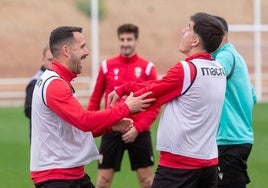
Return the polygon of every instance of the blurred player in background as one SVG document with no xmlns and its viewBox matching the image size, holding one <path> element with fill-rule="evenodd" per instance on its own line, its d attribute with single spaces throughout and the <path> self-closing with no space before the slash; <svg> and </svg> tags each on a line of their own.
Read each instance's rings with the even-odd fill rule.
<svg viewBox="0 0 268 188">
<path fill-rule="evenodd" d="M 101 138 L 100 152 L 103 156 L 103 160 L 100 160 L 98 168 L 97 188 L 107 188 L 111 186 L 115 170 L 116 171 L 120 171 L 121 164 L 123 156 L 125 150 L 128 150 L 132 170 L 136 170 L 138 179 L 141 187 L 143 188 L 147 188 L 151 187 L 153 176 L 153 168 L 154 161 L 151 137 L 150 131 L 150 127 L 157 117 L 160 109 L 154 110 L 137 114 L 130 117 L 134 122 L 133 126 L 130 131 L 123 134 L 115 132 L 105 135 Z M 119 40 L 120 53 L 118 56 L 108 59 L 102 62 L 97 79 L 96 84 L 88 104 L 88 110 L 99 110 L 103 94 L 105 97 L 105 107 L 107 107 L 107 95 L 125 82 L 131 81 L 139 83 L 140 82 L 157 79 L 157 75 L 155 67 L 153 63 L 146 60 L 137 55 L 136 47 L 138 45 L 139 29 L 136 25 L 130 24 L 124 24 L 118 27 L 117 32 L 118 42 Z"/>
<path fill-rule="evenodd" d="M 31 79 L 26 88 L 26 94 L 24 106 L 24 112 L 26 117 L 29 118 L 30 126 L 29 124 L 29 129 L 30 129 L 29 133 L 30 141 L 31 139 L 31 116 L 32 102 L 32 98 L 34 87 L 37 81 L 40 77 L 43 72 L 50 66 L 51 62 L 53 59 L 52 55 L 48 46 L 47 46 L 43 49 L 42 58 L 42 64 L 40 68 L 37 72 Z"/>
<path fill-rule="evenodd" d="M 252 125 L 252 113 L 253 107 L 256 102 L 256 96 L 255 91 L 250 81 L 249 75 L 246 62 L 232 44 L 228 42 L 228 25 L 225 19 L 218 16 L 213 16 L 223 24 L 225 33 L 221 46 L 217 51 L 213 52 L 212 56 L 222 65 L 225 70 L 227 78 L 227 82 L 226 91 L 222 114 L 217 135 L 217 142 L 219 150 L 218 185 L 219 188 L 245 188 L 250 181 L 247 171 L 247 161 L 251 151 L 252 145 L 254 141 L 254 137 Z"/>
</svg>

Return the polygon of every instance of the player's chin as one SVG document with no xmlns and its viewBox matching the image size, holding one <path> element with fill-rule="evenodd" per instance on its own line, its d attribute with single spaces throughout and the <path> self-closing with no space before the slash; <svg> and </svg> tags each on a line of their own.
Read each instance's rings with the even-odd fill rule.
<svg viewBox="0 0 268 188">
<path fill-rule="evenodd" d="M 127 57 L 131 55 L 132 54 L 132 50 L 128 48 L 126 49 L 122 49 L 121 53 L 125 56 Z"/>
</svg>

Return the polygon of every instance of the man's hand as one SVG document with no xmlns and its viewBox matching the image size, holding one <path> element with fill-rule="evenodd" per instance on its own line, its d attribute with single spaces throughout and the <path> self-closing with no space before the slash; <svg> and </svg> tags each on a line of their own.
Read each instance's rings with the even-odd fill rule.
<svg viewBox="0 0 268 188">
<path fill-rule="evenodd" d="M 107 101 L 109 106 L 111 106 L 115 104 L 120 98 L 115 91 L 112 91 L 112 92 L 108 94 L 108 96 Z"/>
<path fill-rule="evenodd" d="M 156 100 L 154 98 L 150 98 L 146 99 L 145 98 L 151 94 L 152 94 L 152 92 L 148 92 L 146 93 L 145 93 L 137 97 L 135 97 L 134 98 L 133 93 L 129 93 L 131 94 L 126 98 L 125 102 L 129 108 L 131 113 L 133 113 L 145 111 L 145 108 L 150 107 L 148 106 L 152 105 L 150 104 Z M 117 93 L 116 95 L 118 96 Z"/>
<path fill-rule="evenodd" d="M 115 131 L 119 132 L 124 133 L 130 130 L 133 126 L 133 120 L 128 118 L 124 118 L 112 126 L 112 130 Z"/>
<path fill-rule="evenodd" d="M 133 126 L 130 130 L 122 135 L 122 141 L 125 143 L 130 143 L 134 142 L 138 135 L 139 134 L 135 127 Z"/>
</svg>

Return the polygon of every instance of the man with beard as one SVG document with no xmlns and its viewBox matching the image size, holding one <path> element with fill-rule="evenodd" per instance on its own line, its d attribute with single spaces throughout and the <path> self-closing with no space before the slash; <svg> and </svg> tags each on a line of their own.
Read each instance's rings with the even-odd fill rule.
<svg viewBox="0 0 268 188">
<path fill-rule="evenodd" d="M 149 106 L 153 99 L 143 99 L 150 94 L 150 92 L 140 97 L 128 96 L 125 101 L 115 106 L 102 111 L 88 111 L 84 109 L 75 96 L 71 81 L 81 73 L 82 67 L 81 60 L 85 59 L 89 53 L 86 45 L 84 36 L 80 27 L 64 26 L 57 28 L 51 32 L 49 44 L 54 61 L 52 63 L 50 68 L 44 72 L 36 84 L 33 95 L 32 112 L 32 136 L 30 166 L 31 179 L 37 188 L 64 188 L 68 187 L 87 188 L 93 188 L 94 186 L 85 171 L 85 165 L 93 161 L 101 158 L 97 149 L 93 136 L 102 134 L 113 131 L 126 132 L 132 127 L 132 121 L 129 119 L 120 120 L 132 113 L 142 111 Z"/>
<path fill-rule="evenodd" d="M 102 137 L 100 148 L 100 152 L 103 156 L 103 160 L 99 162 L 98 170 L 97 187 L 100 188 L 109 188 L 111 185 L 113 177 L 115 171 L 120 171 L 121 164 L 123 156 L 125 150 L 128 150 L 131 164 L 131 169 L 136 171 L 141 188 L 150 188 L 153 178 L 153 154 L 151 137 L 150 132 L 150 127 L 157 117 L 160 109 L 156 109 L 151 111 L 145 112 L 130 116 L 133 121 L 133 127 L 127 132 L 123 134 L 117 132 L 113 132 Z M 132 24 L 124 24 L 118 27 L 117 31 L 118 41 L 119 39 L 120 54 L 117 56 L 103 61 L 99 72 L 96 84 L 88 105 L 88 110 L 99 110 L 103 95 L 105 94 L 105 106 L 107 109 L 107 95 L 125 82 L 131 81 L 139 83 L 145 81 L 158 79 L 154 64 L 138 56 L 136 50 L 138 44 L 139 30 L 137 26 Z"/>
</svg>

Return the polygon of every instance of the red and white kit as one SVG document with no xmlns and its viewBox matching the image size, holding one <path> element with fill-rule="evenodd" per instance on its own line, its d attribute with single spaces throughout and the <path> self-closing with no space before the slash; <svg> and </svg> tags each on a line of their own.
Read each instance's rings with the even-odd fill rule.
<svg viewBox="0 0 268 188">
<path fill-rule="evenodd" d="M 94 112 L 85 110 L 74 96 L 74 91 L 70 83 L 77 75 L 71 72 L 63 66 L 58 63 L 52 62 L 52 70 L 46 70 L 37 82 L 34 91 L 32 107 L 32 138 L 30 164 L 31 178 L 35 184 L 44 181 L 54 179 L 79 179 L 85 175 L 84 166 L 90 162 L 101 158 L 98 151 L 92 135 L 96 132 L 101 133 L 111 132 L 113 124 L 130 114 L 128 106 L 124 103 L 119 103 L 112 109 L 108 109 L 105 111 L 98 111 Z"/>
<path fill-rule="evenodd" d="M 155 82 L 137 84 L 132 82 L 116 89 L 117 95 L 122 96 L 134 91 L 137 96 L 148 91 L 152 91 L 152 97 L 157 99 L 149 109 L 161 106 L 166 103 L 160 119 L 157 136 L 157 149 L 161 151 L 159 165 L 173 168 L 188 169 L 194 169 L 216 165 L 218 162 L 218 154 L 216 140 L 216 135 L 221 113 L 221 106 L 223 105 L 226 82 L 226 78 L 224 70 L 218 62 L 214 61 L 208 53 L 201 53 L 190 56 L 184 61 L 179 62 L 171 68 L 163 78 Z"/>
<path fill-rule="evenodd" d="M 157 80 L 157 75 L 155 67 L 153 63 L 145 60 L 140 57 L 136 54 L 131 57 L 123 57 L 121 54 L 113 58 L 103 61 L 99 72 L 96 85 L 90 99 L 88 106 L 88 110 L 99 110 L 102 98 L 105 93 L 105 107 L 107 107 L 107 95 L 115 89 L 127 82 L 132 81 L 138 83 L 151 80 Z M 132 114 L 130 118 L 134 120 L 134 125 L 138 132 L 149 131 L 150 127 L 156 118 L 160 110 L 156 108 L 156 110 L 146 112 L 133 115 Z"/>
</svg>

